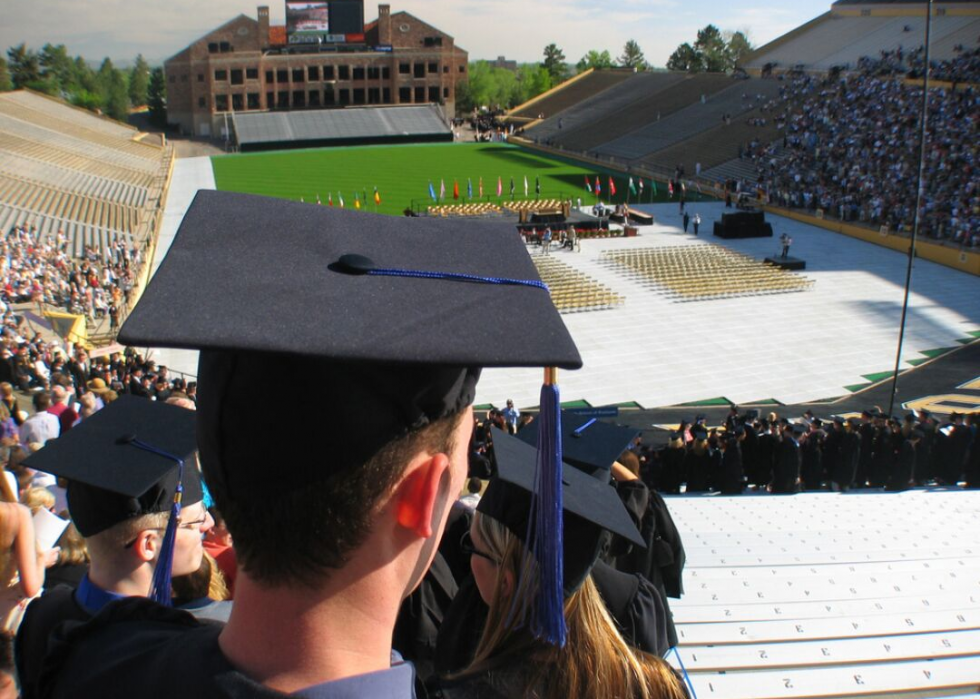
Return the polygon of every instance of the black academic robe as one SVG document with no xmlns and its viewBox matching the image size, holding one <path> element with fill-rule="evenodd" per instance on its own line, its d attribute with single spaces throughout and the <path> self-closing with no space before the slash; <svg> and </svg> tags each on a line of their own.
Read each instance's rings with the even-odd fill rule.
<svg viewBox="0 0 980 699">
<path fill-rule="evenodd" d="M 899 453 L 895 466 L 889 474 L 885 487 L 889 491 L 902 491 L 908 489 L 911 481 L 914 476 L 916 460 L 916 449 L 914 444 L 909 440 L 904 440 Z"/>
<path fill-rule="evenodd" d="M 15 641 L 15 660 L 18 674 L 21 683 L 22 699 L 33 699 L 38 696 L 37 692 L 42 662 L 47 652 L 49 640 L 56 628 L 66 622 L 83 622 L 89 619 L 90 615 L 75 599 L 74 590 L 67 586 L 57 586 L 29 604 L 17 633 Z"/>
<path fill-rule="evenodd" d="M 681 486 L 686 480 L 685 465 L 686 450 L 682 447 L 673 448 L 668 446 L 659 452 L 660 465 L 659 492 L 678 494 Z"/>
<path fill-rule="evenodd" d="M 688 450 L 684 463 L 684 469 L 687 480 L 686 493 L 707 492 L 712 484 L 714 466 L 712 449 L 707 448 L 699 453 L 692 449 Z"/>
<path fill-rule="evenodd" d="M 726 448 L 723 455 L 719 489 L 723 494 L 730 495 L 742 494 L 744 486 L 744 475 L 741 449 L 739 443 L 733 441 Z"/>
<path fill-rule="evenodd" d="M 855 431 L 842 433 L 841 444 L 836 467 L 831 479 L 836 482 L 841 490 L 847 490 L 853 487 L 861 451 L 861 435 Z"/>
<path fill-rule="evenodd" d="M 822 447 L 821 438 L 814 433 L 810 433 L 807 437 L 801 448 L 802 461 L 801 474 L 804 489 L 809 491 L 820 490 L 824 476 Z"/>
<path fill-rule="evenodd" d="M 772 480 L 776 449 L 778 442 L 777 437 L 769 433 L 764 433 L 759 436 L 758 449 L 758 453 L 754 469 L 748 474 L 749 478 L 749 482 L 759 487 L 763 487 L 769 484 Z"/>
<path fill-rule="evenodd" d="M 776 454 L 776 462 L 771 489 L 773 493 L 793 493 L 798 492 L 798 484 L 800 476 L 802 463 L 800 447 L 794 439 L 785 436 L 779 444 Z"/>
</svg>

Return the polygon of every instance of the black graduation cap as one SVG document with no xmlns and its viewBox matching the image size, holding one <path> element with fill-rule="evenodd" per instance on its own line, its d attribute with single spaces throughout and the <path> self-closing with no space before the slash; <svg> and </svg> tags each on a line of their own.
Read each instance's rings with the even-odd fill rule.
<svg viewBox="0 0 980 699">
<path fill-rule="evenodd" d="M 329 474 L 364 464 L 386 443 L 472 403 L 481 367 L 516 366 L 581 367 L 579 354 L 519 237 L 508 224 L 383 216 L 242 194 L 200 191 L 187 212 L 167 256 L 118 336 L 126 344 L 202 349 L 199 364 L 198 432 L 202 465 L 213 493 L 234 496 L 237 489 L 290 490 L 309 486 Z M 259 393 L 273 381 L 283 415 L 271 416 Z M 269 464 L 290 463 L 289 478 L 269 478 Z M 310 439 L 269 438 L 280 426 Z M 314 440 L 323 459 L 309 459 L 309 447 Z"/>
<path fill-rule="evenodd" d="M 791 428 L 794 435 L 801 435 L 805 434 L 808 430 L 809 425 L 802 423 L 794 423 Z"/>
<path fill-rule="evenodd" d="M 696 440 L 702 440 L 707 439 L 708 435 L 707 430 L 702 427 L 698 426 L 690 430 L 691 436 Z"/>
<path fill-rule="evenodd" d="M 563 461 L 596 476 L 603 475 L 608 480 L 612 465 L 631 444 L 641 430 L 609 424 L 590 417 L 579 416 L 568 411 L 561 411 Z M 534 445 L 538 444 L 538 426 L 541 421 L 533 421 L 516 435 L 527 444 Z"/>
<path fill-rule="evenodd" d="M 68 479 L 67 497 L 71 517 L 83 538 L 93 536 L 117 524 L 143 515 L 171 511 L 178 480 L 178 463 L 169 456 L 184 460 L 182 502 L 185 507 L 202 500 L 202 486 L 193 455 L 196 449 L 194 412 L 183 408 L 130 395 L 123 395 L 26 459 L 23 464 L 31 468 Z M 138 444 L 147 445 L 167 456 L 142 448 Z"/>
<path fill-rule="evenodd" d="M 570 594 L 580 587 L 598 558 L 606 530 L 645 548 L 645 543 L 612 485 L 601 481 L 569 465 L 563 470 L 562 481 L 564 517 L 563 542 L 564 557 L 563 576 L 565 594 Z M 536 449 L 494 427 L 492 437 L 497 476 L 491 480 L 477 507 L 478 511 L 501 522 L 522 541 L 527 541 L 530 524 L 532 495 L 535 491 L 535 469 Z"/>
</svg>

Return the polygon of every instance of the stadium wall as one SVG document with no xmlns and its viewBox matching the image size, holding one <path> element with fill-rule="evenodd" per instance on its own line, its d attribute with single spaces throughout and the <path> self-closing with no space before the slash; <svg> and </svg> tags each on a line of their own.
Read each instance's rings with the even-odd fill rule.
<svg viewBox="0 0 980 699">
<path fill-rule="evenodd" d="M 903 236 L 885 233 L 860 226 L 840 222 L 773 206 L 766 205 L 762 208 L 770 213 L 862 240 L 907 254 L 910 238 Z M 980 253 L 961 250 L 951 246 L 946 246 L 919 238 L 916 243 L 916 256 L 976 276 L 980 276 Z"/>
</svg>

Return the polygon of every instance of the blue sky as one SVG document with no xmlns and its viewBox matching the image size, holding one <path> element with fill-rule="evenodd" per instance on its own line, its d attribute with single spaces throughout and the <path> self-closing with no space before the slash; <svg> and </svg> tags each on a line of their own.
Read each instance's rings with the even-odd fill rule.
<svg viewBox="0 0 980 699">
<path fill-rule="evenodd" d="M 615 0 L 606 3 L 595 0 L 391 0 L 392 11 L 406 10 L 455 37 L 458 44 L 470 52 L 471 59 L 505 56 L 523 62 L 541 60 L 543 46 L 553 42 L 563 49 L 567 59 L 574 63 L 590 49 L 609 50 L 615 59 L 628 39 L 636 39 L 651 64 L 662 66 L 678 44 L 694 40 L 698 29 L 711 22 L 723 29 L 746 31 L 754 45 L 761 45 L 828 10 L 832 0 L 796 0 L 789 2 L 698 0 Z M 87 0 L 4 0 L 3 21 L 0 25 L 0 47 L 5 48 L 24 42 L 37 49 L 47 42 L 66 44 L 70 52 L 96 61 L 106 56 L 125 63 L 141 52 L 154 63 L 172 55 L 203 34 L 242 12 L 254 18 L 258 3 L 239 0 Z M 274 23 L 283 23 L 284 4 L 281 0 L 269 2 Z M 366 20 L 376 18 L 377 3 L 365 3 Z"/>
</svg>

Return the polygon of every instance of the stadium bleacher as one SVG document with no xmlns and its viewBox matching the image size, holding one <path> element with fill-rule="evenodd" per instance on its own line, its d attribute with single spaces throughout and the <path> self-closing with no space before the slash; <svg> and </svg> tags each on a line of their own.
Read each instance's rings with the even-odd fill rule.
<svg viewBox="0 0 980 699">
<path fill-rule="evenodd" d="M 548 117 L 559 113 L 571 106 L 629 80 L 634 74 L 632 70 L 624 69 L 610 69 L 608 70 L 594 70 L 584 75 L 571 79 L 565 86 L 551 92 L 540 98 L 532 100 L 507 113 L 507 120 L 525 122 L 537 119 L 542 115 Z"/>
</svg>

